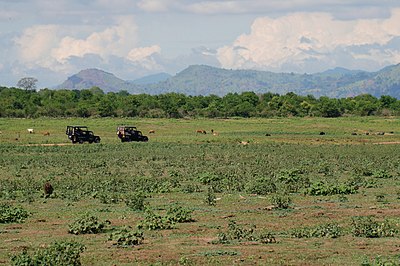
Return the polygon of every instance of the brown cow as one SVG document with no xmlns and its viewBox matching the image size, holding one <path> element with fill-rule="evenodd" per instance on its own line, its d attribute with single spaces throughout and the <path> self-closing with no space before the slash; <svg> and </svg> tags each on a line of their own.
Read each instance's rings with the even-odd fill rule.
<svg viewBox="0 0 400 266">
<path fill-rule="evenodd" d="M 205 134 L 206 134 L 206 131 L 204 130 L 197 130 L 196 133 Z"/>
<path fill-rule="evenodd" d="M 151 134 L 155 134 L 155 130 L 149 130 L 149 132 L 147 133 Z"/>
<path fill-rule="evenodd" d="M 50 132 L 46 131 L 47 132 L 43 132 L 43 136 L 50 136 Z"/>
</svg>

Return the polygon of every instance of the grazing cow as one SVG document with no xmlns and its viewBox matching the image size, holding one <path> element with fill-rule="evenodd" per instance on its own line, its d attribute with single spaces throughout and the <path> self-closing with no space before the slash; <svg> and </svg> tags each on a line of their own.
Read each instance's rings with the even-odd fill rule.
<svg viewBox="0 0 400 266">
<path fill-rule="evenodd" d="M 205 134 L 206 134 L 206 131 L 204 130 L 197 130 L 196 133 Z"/>
<path fill-rule="evenodd" d="M 50 136 L 50 132 L 46 131 L 47 132 L 43 132 L 43 136 Z"/>
<path fill-rule="evenodd" d="M 271 134 L 267 133 L 266 132 L 265 136 L 271 136 Z"/>
<path fill-rule="evenodd" d="M 33 134 L 34 133 L 34 129 L 30 128 L 27 129 L 27 130 L 29 134 Z"/>
<path fill-rule="evenodd" d="M 351 135 L 357 135 L 357 133 L 356 132 L 352 132 Z"/>
<path fill-rule="evenodd" d="M 44 188 L 45 198 L 51 197 L 50 196 L 53 192 L 54 189 L 53 189 L 52 185 L 48 182 L 47 181 L 44 185 Z"/>
<path fill-rule="evenodd" d="M 377 135 L 385 135 L 385 132 L 378 132 Z"/>
<path fill-rule="evenodd" d="M 147 133 L 151 134 L 155 134 L 155 130 L 149 130 L 149 132 Z"/>
<path fill-rule="evenodd" d="M 240 142 L 238 143 L 245 146 L 249 144 L 249 142 L 247 141 L 242 141 Z"/>
<path fill-rule="evenodd" d="M 323 132 L 320 132 L 319 135 L 325 135 L 327 133 Z"/>
</svg>

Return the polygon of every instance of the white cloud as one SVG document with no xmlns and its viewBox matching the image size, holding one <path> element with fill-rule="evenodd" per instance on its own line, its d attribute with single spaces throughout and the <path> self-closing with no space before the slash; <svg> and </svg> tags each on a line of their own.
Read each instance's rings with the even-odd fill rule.
<svg viewBox="0 0 400 266">
<path fill-rule="evenodd" d="M 154 45 L 150 47 L 144 47 L 136 48 L 131 50 L 128 55 L 128 59 L 132 61 L 140 61 L 145 59 L 150 56 L 154 54 L 158 54 L 161 52 L 161 48 L 157 45 Z"/>
<path fill-rule="evenodd" d="M 21 36 L 14 39 L 15 44 L 17 45 L 18 55 L 20 60 L 25 63 L 30 64 L 35 64 L 43 66 L 49 66 L 49 52 L 57 43 L 56 37 L 59 28 L 54 25 L 39 25 L 28 28 L 24 31 Z"/>
<path fill-rule="evenodd" d="M 65 27 L 53 25 L 44 25 L 34 26 L 27 29 L 16 39 L 18 58 L 20 62 L 30 68 L 41 67 L 65 72 L 81 67 L 73 65 L 76 62 L 82 62 L 76 58 L 84 58 L 89 55 L 94 55 L 90 58 L 97 58 L 105 64 L 112 59 L 117 58 L 128 60 L 147 69 L 155 68 L 160 69 L 152 57 L 155 54 L 160 54 L 161 48 L 157 45 L 146 47 L 138 47 L 138 28 L 132 17 L 119 17 L 112 26 L 91 33 L 82 38 L 73 37 L 70 32 L 75 32 L 77 36 L 82 34 L 80 27 Z"/>
<path fill-rule="evenodd" d="M 116 25 L 105 29 L 99 32 L 94 32 L 85 39 L 78 39 L 68 36 L 64 37 L 60 42 L 57 48 L 53 49 L 52 54 L 56 60 L 62 63 L 72 56 L 77 56 L 81 57 L 87 54 L 97 54 L 106 60 L 110 55 L 121 56 L 121 57 L 126 56 L 131 49 L 137 45 L 138 38 L 137 35 L 137 27 L 132 18 L 125 17 L 119 19 Z"/>
<path fill-rule="evenodd" d="M 340 58 L 342 51 L 350 47 L 363 46 L 375 46 L 369 50 L 360 52 L 352 48 L 352 60 L 356 61 L 361 58 L 371 60 L 378 64 L 389 63 L 397 63 L 396 58 L 397 51 L 384 51 L 375 47 L 376 45 L 383 46 L 395 37 L 400 35 L 400 28 L 395 25 L 400 25 L 400 10 L 395 10 L 390 18 L 386 19 L 340 21 L 325 13 L 296 13 L 274 19 L 270 18 L 257 18 L 251 26 L 251 32 L 238 37 L 233 44 L 222 47 L 218 50 L 218 59 L 224 68 L 255 68 L 284 71 L 303 68 L 306 64 L 313 62 L 315 68 L 319 66 L 324 69 L 334 66 Z"/>
<path fill-rule="evenodd" d="M 162 69 L 162 68 L 156 61 L 153 55 L 157 55 L 161 53 L 161 49 L 158 45 L 154 45 L 150 47 L 143 47 L 132 49 L 129 53 L 127 57 L 130 60 L 134 62 L 140 63 L 143 67 L 149 70 Z"/>
<path fill-rule="evenodd" d="M 174 2 L 175 1 L 167 0 L 141 0 L 137 5 L 139 8 L 145 11 L 150 12 L 165 12 L 169 10 L 172 3 L 173 6 Z"/>
</svg>

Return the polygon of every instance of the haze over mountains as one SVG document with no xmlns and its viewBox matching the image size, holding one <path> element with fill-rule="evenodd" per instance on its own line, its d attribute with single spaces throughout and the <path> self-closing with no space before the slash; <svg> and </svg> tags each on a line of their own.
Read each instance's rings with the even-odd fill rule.
<svg viewBox="0 0 400 266">
<path fill-rule="evenodd" d="M 220 96 L 233 92 L 253 91 L 257 93 L 271 92 L 281 94 L 293 92 L 299 95 L 306 95 L 311 94 L 316 97 L 325 96 L 338 98 L 355 96 L 362 94 L 370 94 L 374 96 L 388 95 L 400 99 L 400 64 L 386 67 L 376 72 L 371 72 L 356 70 L 350 70 L 342 68 L 337 68 L 314 74 L 276 73 L 266 71 L 246 70 L 231 70 L 212 67 L 204 65 L 193 65 L 178 73 L 174 76 L 164 73 L 157 74 L 132 81 L 125 81 L 110 73 L 97 69 L 91 69 L 83 70 L 69 78 L 56 88 L 61 89 L 85 89 L 96 86 L 107 92 L 117 92 L 121 90 L 125 90 L 132 94 L 144 93 L 153 95 L 171 92 L 182 93 L 188 95 L 207 95 L 214 94 Z"/>
</svg>

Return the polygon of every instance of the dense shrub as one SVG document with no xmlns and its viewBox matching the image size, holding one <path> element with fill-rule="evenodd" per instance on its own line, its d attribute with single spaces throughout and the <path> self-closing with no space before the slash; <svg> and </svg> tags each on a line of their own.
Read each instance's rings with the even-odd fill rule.
<svg viewBox="0 0 400 266">
<path fill-rule="evenodd" d="M 276 193 L 277 189 L 275 182 L 273 178 L 267 177 L 260 177 L 255 180 L 249 182 L 246 186 L 246 192 L 254 194 L 263 195 L 267 195 L 271 193 Z"/>
<path fill-rule="evenodd" d="M 79 243 L 73 242 L 57 242 L 45 248 L 36 250 L 33 254 L 28 254 L 26 248 L 21 254 L 15 255 L 11 258 L 11 265 L 20 266 L 52 265 L 57 266 L 81 266 L 80 255 L 85 249 L 85 246 Z"/>
<path fill-rule="evenodd" d="M 289 208 L 290 205 L 292 201 L 289 195 L 280 193 L 278 194 L 276 194 L 272 195 L 271 202 L 274 205 L 278 208 L 281 209 L 285 209 Z"/>
<path fill-rule="evenodd" d="M 398 232 L 398 230 L 393 222 L 387 219 L 383 221 L 379 222 L 375 220 L 370 216 L 357 216 L 352 218 L 351 227 L 351 231 L 354 236 L 361 237 L 371 238 L 386 237 L 391 237 L 395 236 Z"/>
<path fill-rule="evenodd" d="M 325 224 L 314 227 L 310 227 L 298 228 L 291 230 L 289 234 L 292 236 L 290 237 L 298 238 L 302 238 L 321 237 L 332 238 L 336 238 L 342 235 L 343 234 L 343 230 L 338 224 L 334 223 L 327 223 L 329 224 Z"/>
<path fill-rule="evenodd" d="M 179 223 L 193 222 L 194 220 L 191 215 L 193 211 L 182 207 L 177 205 L 169 208 L 166 215 L 168 219 L 174 222 Z"/>
<path fill-rule="evenodd" d="M 129 247 L 138 245 L 142 244 L 143 240 L 144 240 L 143 231 L 139 230 L 133 230 L 130 228 L 122 228 L 110 234 L 109 239 L 110 241 L 114 241 L 114 245 L 118 246 L 119 247 Z"/>
<path fill-rule="evenodd" d="M 351 183 L 346 183 L 338 184 L 328 183 L 320 180 L 313 183 L 309 187 L 304 190 L 304 194 L 318 196 L 336 195 L 339 194 L 353 194 L 357 192 L 358 188 L 358 187 Z"/>
<path fill-rule="evenodd" d="M 96 234 L 102 232 L 104 227 L 105 227 L 108 222 L 104 221 L 99 221 L 98 217 L 92 215 L 87 213 L 88 214 L 85 214 L 81 217 L 77 219 L 71 224 L 70 223 L 68 233 L 75 234 L 75 235 L 82 234 Z"/>
<path fill-rule="evenodd" d="M 163 230 L 170 229 L 174 228 L 175 222 L 170 219 L 166 216 L 162 216 L 153 212 L 152 210 L 148 209 L 146 209 L 144 219 L 137 225 L 138 229 L 140 229 L 144 228 L 148 230 Z"/>
<path fill-rule="evenodd" d="M 125 200 L 125 204 L 131 209 L 135 211 L 140 211 L 144 210 L 146 206 L 145 201 L 145 197 L 143 193 L 138 192 L 133 194 L 128 194 L 128 195 Z"/>
<path fill-rule="evenodd" d="M 258 234 L 255 225 L 251 225 L 247 227 L 242 225 L 238 225 L 235 220 L 230 220 L 228 226 L 227 231 L 218 233 L 218 239 L 213 241 L 212 243 L 217 244 L 229 244 L 235 242 L 252 241 L 256 241 L 265 244 L 276 243 L 275 236 L 271 232 L 264 230 Z"/>
<path fill-rule="evenodd" d="M 27 217 L 29 217 L 30 213 L 24 209 L 20 207 L 15 207 L 8 204 L 1 204 L 0 207 L 0 223 L 15 223 L 13 222 L 19 223 L 24 222 Z"/>
</svg>

